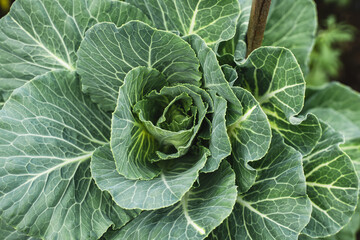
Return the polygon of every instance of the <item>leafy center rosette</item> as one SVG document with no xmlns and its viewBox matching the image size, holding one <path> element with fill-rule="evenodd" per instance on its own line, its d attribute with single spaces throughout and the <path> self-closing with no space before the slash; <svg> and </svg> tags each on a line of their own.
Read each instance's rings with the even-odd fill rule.
<svg viewBox="0 0 360 240">
<path fill-rule="evenodd" d="M 139 67 L 130 71 L 125 78 L 124 84 L 120 89 L 117 107 L 113 115 L 111 145 L 118 172 L 122 175 L 129 179 L 138 180 L 148 180 L 152 179 L 160 174 L 162 168 L 169 164 L 163 161 L 175 159 L 185 155 L 190 151 L 196 151 L 196 146 L 192 146 L 192 142 L 197 135 L 208 111 L 212 109 L 212 101 L 210 95 L 205 91 L 194 85 L 186 84 L 170 86 L 163 75 L 157 70 L 144 67 Z"/>
<path fill-rule="evenodd" d="M 205 182 L 201 188 L 195 183 L 203 173 L 210 173 L 205 175 L 229 173 L 222 178 L 228 187 L 223 194 L 228 195 L 224 202 L 229 205 L 221 214 L 223 219 L 230 214 L 236 196 L 235 177 L 229 164 L 220 162 L 230 154 L 230 141 L 226 134 L 226 116 L 227 101 L 216 94 L 214 90 L 203 88 L 204 67 L 200 68 L 202 61 L 198 58 L 197 53 L 187 41 L 172 33 L 155 29 L 146 24 L 136 21 L 132 21 L 119 28 L 112 24 L 105 23 L 96 25 L 88 31 L 78 53 L 79 57 L 78 66 L 85 91 L 105 110 L 113 110 L 110 143 L 98 148 L 92 156 L 91 167 L 92 176 L 101 190 L 109 192 L 120 207 L 127 209 L 156 210 L 168 207 L 170 212 L 180 206 L 182 210 L 179 214 L 190 224 L 194 221 L 188 213 L 190 207 L 199 208 L 199 201 L 194 205 L 187 202 L 195 190 L 204 191 Z M 193 230 L 200 236 L 208 233 L 221 223 L 217 220 L 193 226 Z M 95 86 L 101 86 L 108 94 L 103 94 L 99 89 L 95 92 Z M 92 64 L 92 69 L 87 68 L 95 59 L 103 64 Z M 203 204 L 210 204 L 209 199 L 203 199 Z M 100 78 L 101 72 L 108 75 Z M 89 71 L 98 73 L 90 75 Z M 223 201 L 214 204 L 224 204 Z M 216 197 L 220 192 L 211 196 Z M 116 41 L 123 44 L 116 45 Z"/>
</svg>

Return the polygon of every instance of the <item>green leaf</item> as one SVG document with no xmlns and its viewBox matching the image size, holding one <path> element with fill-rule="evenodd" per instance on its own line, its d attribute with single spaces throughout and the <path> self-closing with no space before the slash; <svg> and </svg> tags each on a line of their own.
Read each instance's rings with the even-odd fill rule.
<svg viewBox="0 0 360 240">
<path fill-rule="evenodd" d="M 10 226 L 4 221 L 0 219 L 0 236 L 1 236 L 3 240 L 38 240 L 38 239 L 30 237 L 23 233 L 15 230 L 14 228 Z"/>
<path fill-rule="evenodd" d="M 207 150 L 203 150 L 189 154 L 181 158 L 166 162 L 162 169 L 161 174 L 157 177 L 148 181 L 134 180 L 127 179 L 117 172 L 114 159 L 109 145 L 105 145 L 94 152 L 91 163 L 91 169 L 92 175 L 100 189 L 107 191 L 111 194 L 114 200 L 121 208 L 132 209 L 136 208 L 144 210 L 148 210 L 161 208 L 169 206 L 179 201 L 192 186 L 198 177 L 200 171 L 203 167 L 209 154 Z"/>
<path fill-rule="evenodd" d="M 142 213 L 136 218 L 117 232 L 112 233 L 107 239 L 131 239 L 135 240 L 154 239 L 162 240 L 169 239 L 188 239 L 190 240 L 203 239 L 230 214 L 235 203 L 236 197 L 235 175 L 227 161 L 223 161 L 218 170 L 212 173 L 205 174 L 201 174 L 199 178 L 200 186 L 194 187 L 188 192 L 185 195 L 178 204 L 170 207 L 153 211 L 147 211 Z"/>
<path fill-rule="evenodd" d="M 209 107 L 212 108 L 212 101 L 207 92 L 202 89 L 192 85 L 187 84 L 165 87 L 158 93 L 153 92 L 147 95 L 146 99 L 153 98 L 160 98 L 161 96 L 175 99 L 185 93 L 192 99 L 193 103 L 192 108 L 195 109 L 197 114 L 194 119 L 194 123 L 192 127 L 188 129 L 181 129 L 179 132 L 163 129 L 159 126 L 154 126 L 153 122 L 143 119 L 141 114 L 139 115 L 139 119 L 146 129 L 155 139 L 160 144 L 160 149 L 155 149 L 158 156 L 162 159 L 169 159 L 181 156 L 187 153 L 193 142 L 201 126 Z M 157 114 L 162 111 L 166 112 L 168 108 L 161 109 L 161 108 L 157 110 Z M 167 150 L 170 147 L 174 147 L 176 151 Z M 181 110 L 181 106 L 174 106 Z M 151 159 L 151 161 L 156 161 L 159 159 Z M 155 109 L 157 108 L 154 104 L 152 107 Z M 173 101 L 170 101 L 169 107 L 170 106 Z M 143 112 L 148 111 L 146 108 Z M 161 116 L 158 120 L 162 120 Z"/>
<path fill-rule="evenodd" d="M 71 71 L 76 70 L 76 53 L 85 33 L 86 30 L 98 22 L 113 22 L 119 26 L 133 19 L 149 22 L 146 16 L 138 9 L 124 2 L 109 0 L 97 0 L 87 1 L 69 0 L 65 1 L 53 0 L 17 0 L 13 5 L 9 14 L 0 20 L 0 72 L 2 73 L 0 77 L 0 89 L 6 93 L 2 96 L 6 99 L 9 94 L 16 88 L 21 86 L 29 80 L 35 77 L 50 71 L 60 69 Z"/>
<path fill-rule="evenodd" d="M 249 92 L 239 87 L 233 87 L 234 92 L 241 103 L 244 111 L 244 115 L 237 116 L 237 120 L 232 124 L 228 126 L 227 131 L 231 141 L 232 151 L 231 158 L 233 167 L 236 174 L 236 182 L 240 192 L 246 192 L 254 183 L 257 171 L 247 164 L 250 162 L 261 159 L 267 152 L 269 148 L 271 140 L 271 128 L 266 115 L 262 110 L 259 104 Z"/>
<path fill-rule="evenodd" d="M 77 63 L 78 71 L 82 80 L 84 93 L 89 93 L 93 101 L 100 104 L 101 107 L 106 110 L 114 110 L 119 88 L 123 83 L 125 76 L 131 69 L 142 66 L 156 69 L 162 73 L 171 84 L 182 83 L 189 83 L 197 85 L 202 73 L 198 72 L 199 64 L 194 52 L 187 43 L 177 36 L 171 33 L 154 29 L 146 24 L 136 21 L 132 21 L 118 28 L 114 24 L 106 23 L 97 24 L 89 30 L 81 44 L 78 54 L 79 59 Z"/>
<path fill-rule="evenodd" d="M 327 238 L 324 238 L 324 240 L 357 240 L 357 234 L 360 229 L 360 204 L 358 204 L 358 206 L 350 222 L 339 232 L 337 234 Z"/>
<path fill-rule="evenodd" d="M 360 180 L 360 139 L 355 140 L 351 141 L 345 143 L 340 146 L 341 148 L 351 159 L 352 160 L 356 170 L 359 177 L 359 182 Z"/>
<path fill-rule="evenodd" d="M 164 76 L 157 70 L 144 67 L 137 67 L 129 72 L 126 76 L 123 84 L 119 91 L 116 110 L 113 114 L 111 133 L 111 146 L 116 164 L 116 168 L 119 173 L 129 179 L 151 179 L 160 174 L 160 168 L 148 160 L 155 158 L 155 152 L 159 145 L 158 141 L 150 134 L 142 124 L 138 122 L 132 111 L 132 107 L 147 94 L 154 90 L 159 90 L 167 84 Z"/>
<path fill-rule="evenodd" d="M 303 72 L 307 74 L 309 57 L 314 44 L 317 25 L 317 16 L 315 4 L 313 0 L 288 0 L 284 1 L 278 0 L 272 0 L 267 22 L 266 26 L 266 30 L 264 35 L 263 46 L 276 46 L 288 48 L 292 51 L 301 67 Z"/>
<path fill-rule="evenodd" d="M 195 35 L 191 35 L 184 38 L 191 46 L 194 50 L 200 62 L 201 67 L 203 74 L 203 87 L 215 91 L 219 95 L 224 98 L 229 102 L 229 111 L 233 112 L 236 114 L 242 114 L 242 110 L 241 105 L 239 101 L 233 92 L 228 82 L 225 77 L 217 60 L 215 52 L 207 46 L 205 42 L 199 36 Z M 232 124 L 228 120 L 227 124 Z"/>
<path fill-rule="evenodd" d="M 220 56 L 220 61 L 226 61 L 227 64 L 232 64 L 234 61 L 239 64 L 245 59 L 246 55 L 247 46 L 246 45 L 246 36 L 249 22 L 252 3 L 252 0 L 238 0 L 240 5 L 240 16 L 237 22 L 236 33 L 234 37 L 228 41 L 219 44 L 218 53 Z"/>
<path fill-rule="evenodd" d="M 313 113 L 332 127 L 344 135 L 346 141 L 353 140 L 360 138 L 360 110 L 358 106 L 360 103 L 360 94 L 346 86 L 335 82 L 324 86 L 323 88 L 317 89 L 310 89 L 307 93 L 306 102 L 304 107 L 304 111 Z"/>
<path fill-rule="evenodd" d="M 346 152 L 352 160 L 358 173 L 358 177 L 360 174 L 360 108 L 358 107 L 360 103 L 360 94 L 346 86 L 339 83 L 331 83 L 320 89 L 310 89 L 307 94 L 306 102 L 304 108 L 304 112 L 310 112 L 314 114 L 323 121 L 328 124 L 338 132 L 340 132 L 345 138 L 345 143 L 340 146 L 342 150 Z"/>
<path fill-rule="evenodd" d="M 224 222 L 221 226 L 214 231 L 212 238 L 221 240 L 232 239 L 297 239 L 300 232 L 309 221 L 311 210 L 311 205 L 309 200 L 306 195 L 306 187 L 302 164 L 302 155 L 284 143 L 280 135 L 274 133 L 273 139 L 268 154 L 262 159 L 253 163 L 252 167 L 257 170 L 257 175 L 255 183 L 248 192 L 239 195 L 233 212 Z"/>
<path fill-rule="evenodd" d="M 80 83 L 74 74 L 63 70 L 46 74 L 31 81 L 22 87 L 17 89 L 6 103 L 0 113 L 0 214 L 2 219 L 18 230 L 35 237 L 50 239 L 58 238 L 63 239 L 97 239 L 112 225 L 120 227 L 137 215 L 137 211 L 126 211 L 118 207 L 112 200 L 110 195 L 99 190 L 92 179 L 90 172 L 90 158 L 94 150 L 107 142 L 110 134 L 110 118 L 108 114 L 103 112 L 87 97 L 82 94 Z"/>
<path fill-rule="evenodd" d="M 235 82 L 238 78 L 238 75 L 235 69 L 228 65 L 225 65 L 221 66 L 221 68 L 224 74 L 225 78 L 229 83 L 229 84 L 232 88 Z"/>
<path fill-rule="evenodd" d="M 139 179 L 148 180 L 158 176 L 161 168 L 156 162 L 161 160 L 177 158 L 187 153 L 203 122 L 208 108 L 212 108 L 212 101 L 209 95 L 203 90 L 193 85 L 186 84 L 166 87 L 167 83 L 161 73 L 156 70 L 143 67 L 139 67 L 132 70 L 126 75 L 124 84 L 119 91 L 118 105 L 113 115 L 111 146 L 114 156 L 118 172 L 122 175 L 129 179 L 135 180 Z M 137 116 L 136 108 L 143 99 L 157 98 L 163 101 L 167 98 L 171 99 L 165 101 L 167 105 L 172 102 L 171 98 L 175 98 L 185 93 L 191 98 L 198 113 L 195 120 L 195 124 L 189 129 L 185 129 L 178 132 L 169 131 L 158 126 L 154 122 L 144 119 L 143 111 Z M 161 111 L 166 111 L 166 107 L 159 111 L 158 106 L 153 106 L 154 112 L 161 120 Z"/>
<path fill-rule="evenodd" d="M 264 111 L 268 116 L 272 128 L 283 136 L 286 143 L 290 145 L 303 154 L 311 152 L 321 135 L 320 125 L 315 117 L 310 115 L 306 117 L 295 117 L 302 110 L 304 102 L 305 85 L 305 81 L 300 68 L 293 54 L 288 50 L 284 48 L 272 47 L 261 47 L 252 52 L 246 61 L 237 67 L 239 75 L 239 78 L 235 85 L 239 85 L 250 91 L 255 97 L 261 105 Z"/>
<path fill-rule="evenodd" d="M 231 145 L 226 129 L 226 120 L 225 120 L 227 108 L 227 103 L 225 99 L 216 95 L 213 91 L 211 94 L 214 102 L 214 112 L 212 116 L 211 129 L 209 148 L 211 155 L 207 161 L 205 166 L 202 170 L 202 172 L 212 172 L 217 170 L 222 160 L 229 156 L 231 153 Z"/>
<path fill-rule="evenodd" d="M 174 0 L 128 0 L 126 1 L 136 6 L 144 12 L 153 22 L 156 28 L 168 31 L 174 31 L 178 32 L 183 36 L 194 34 L 198 34 L 209 46 L 214 45 L 219 42 L 225 41 L 231 39 L 235 33 L 236 22 L 239 16 L 239 5 L 238 0 L 188 0 L 184 1 Z"/>
<path fill-rule="evenodd" d="M 335 234 L 345 226 L 350 220 L 356 208 L 358 197 L 358 178 L 351 160 L 339 147 L 339 144 L 343 142 L 343 137 L 326 124 L 322 122 L 322 136 L 315 148 L 309 155 L 304 157 L 303 162 L 307 188 L 307 193 L 311 201 L 313 208 L 311 218 L 309 223 L 302 232 L 304 234 L 314 238 L 325 237 Z"/>
</svg>

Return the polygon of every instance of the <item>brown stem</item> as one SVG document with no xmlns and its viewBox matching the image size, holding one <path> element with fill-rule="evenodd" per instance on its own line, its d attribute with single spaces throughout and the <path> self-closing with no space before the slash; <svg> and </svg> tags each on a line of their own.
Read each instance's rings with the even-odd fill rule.
<svg viewBox="0 0 360 240">
<path fill-rule="evenodd" d="M 271 0 L 253 0 L 248 30 L 247 37 L 247 56 L 254 50 L 261 46 L 262 45 L 267 19 L 271 3 Z"/>
</svg>

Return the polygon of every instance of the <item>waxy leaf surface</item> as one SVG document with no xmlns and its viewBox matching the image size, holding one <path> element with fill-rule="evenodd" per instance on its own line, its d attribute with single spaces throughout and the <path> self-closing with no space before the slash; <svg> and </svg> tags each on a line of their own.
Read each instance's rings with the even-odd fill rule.
<svg viewBox="0 0 360 240">
<path fill-rule="evenodd" d="M 115 24 L 107 23 L 101 23 L 96 25 L 87 32 L 85 38 L 82 42 L 78 53 L 79 59 L 77 63 L 79 73 L 82 79 L 83 86 L 83 90 L 91 96 L 92 100 L 99 104 L 105 110 L 115 110 L 119 87 L 123 84 L 125 76 L 131 69 L 141 66 L 157 69 L 166 77 L 168 81 L 174 84 L 179 83 L 191 83 L 196 85 L 201 78 L 201 74 L 198 69 L 199 63 L 194 52 L 186 42 L 174 34 L 168 32 L 157 30 L 144 23 L 136 21 L 132 21 L 118 28 Z"/>
<path fill-rule="evenodd" d="M 250 91 L 260 104 L 269 119 L 272 129 L 281 134 L 287 143 L 303 154 L 309 153 L 314 147 L 321 135 L 321 129 L 317 120 L 314 116 L 310 115 L 306 117 L 296 116 L 303 109 L 305 90 L 305 81 L 299 65 L 291 51 L 284 48 L 270 47 L 261 47 L 252 52 L 246 61 L 238 66 L 239 78 L 235 85 L 239 85 Z"/>
<path fill-rule="evenodd" d="M 141 9 L 153 22 L 153 23 L 156 28 L 179 33 L 183 36 L 194 34 L 198 34 L 209 45 L 213 45 L 219 42 L 228 40 L 234 36 L 236 23 L 239 16 L 239 5 L 238 0 L 125 0 Z"/>
<path fill-rule="evenodd" d="M 228 216 L 229 216 L 235 203 L 236 197 L 235 175 L 227 161 L 223 161 L 218 170 L 212 173 L 201 174 L 199 180 L 199 186 L 194 186 L 181 200 L 178 204 L 167 208 L 143 212 L 139 216 L 117 232 L 108 235 L 106 239 L 135 239 L 133 240 L 156 239 L 162 240 L 169 239 L 179 239 L 190 240 L 203 239 Z"/>
<path fill-rule="evenodd" d="M 304 234 L 314 238 L 331 236 L 343 228 L 350 220 L 356 208 L 358 199 L 358 178 L 354 167 L 351 160 L 338 146 L 344 141 L 342 136 L 325 123 L 322 123 L 322 136 L 315 148 L 310 154 L 304 157 L 303 162 L 307 188 L 307 193 L 310 199 L 313 208 L 310 221 L 302 232 Z"/>
<path fill-rule="evenodd" d="M 158 177 L 147 181 L 137 180 L 128 180 L 117 172 L 114 159 L 109 145 L 106 145 L 96 150 L 92 158 L 91 165 L 92 175 L 100 189 L 110 192 L 115 202 L 123 208 L 132 209 L 136 208 L 144 210 L 148 210 L 161 208 L 169 206 L 179 201 L 192 186 L 198 177 L 200 171 L 204 166 L 208 155 L 208 151 L 204 150 L 198 152 L 197 155 L 191 154 L 185 156 L 167 163 L 162 169 L 162 171 Z"/>
<path fill-rule="evenodd" d="M 95 184 L 90 173 L 90 158 L 95 149 L 107 142 L 110 134 L 110 118 L 108 114 L 103 112 L 82 93 L 80 83 L 75 74 L 64 71 L 59 71 L 44 75 L 33 80 L 22 87 L 17 89 L 1 111 L 0 124 L 0 214 L 2 219 L 17 229 L 33 236 L 49 239 L 57 238 L 62 239 L 97 239 L 112 225 L 120 227 L 137 215 L 137 211 L 126 211 L 118 207 L 112 200 L 109 194 L 101 191 Z"/>
<path fill-rule="evenodd" d="M 76 68 L 77 51 L 87 29 L 99 22 L 112 22 L 119 26 L 131 20 L 140 20 L 145 22 L 149 22 L 146 16 L 139 9 L 124 2 L 108 0 L 19 0 L 13 4 L 9 14 L 0 20 L 0 73 L 0 87 L 4 99 L 7 99 L 11 92 L 16 88 L 21 86 L 29 80 L 44 73 L 55 70 L 63 70 L 74 71 Z"/>
<path fill-rule="evenodd" d="M 311 210 L 311 205 L 306 193 L 305 179 L 302 164 L 302 155 L 284 143 L 280 135 L 275 133 L 268 153 L 264 158 L 253 163 L 252 167 L 257 170 L 256 180 L 253 186 L 245 193 L 238 195 L 234 210 L 230 216 L 210 235 L 210 239 L 217 239 L 221 240 L 234 239 L 243 239 L 247 240 L 256 239 L 291 239 L 296 240 L 300 232 L 309 221 Z"/>
</svg>

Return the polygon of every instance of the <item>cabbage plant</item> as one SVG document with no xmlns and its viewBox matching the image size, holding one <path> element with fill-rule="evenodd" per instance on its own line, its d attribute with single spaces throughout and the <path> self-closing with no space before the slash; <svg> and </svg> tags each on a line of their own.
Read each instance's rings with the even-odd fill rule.
<svg viewBox="0 0 360 240">
<path fill-rule="evenodd" d="M 322 239 L 344 233 L 350 220 L 354 230 L 359 227 L 358 213 L 354 214 L 357 205 L 359 190 L 358 178 L 360 158 L 360 95 L 337 82 L 318 89 L 307 89 L 304 82 L 309 55 L 313 46 L 316 28 L 316 10 L 312 0 L 272 1 L 262 46 L 247 53 L 247 36 L 252 1 L 246 0 L 16 0 L 9 14 L 0 20 L 0 95 L 2 101 L 0 115 L 0 234 L 1 239 L 212 239 Z M 345 233 L 347 239 L 354 239 L 354 235 Z"/>
</svg>

